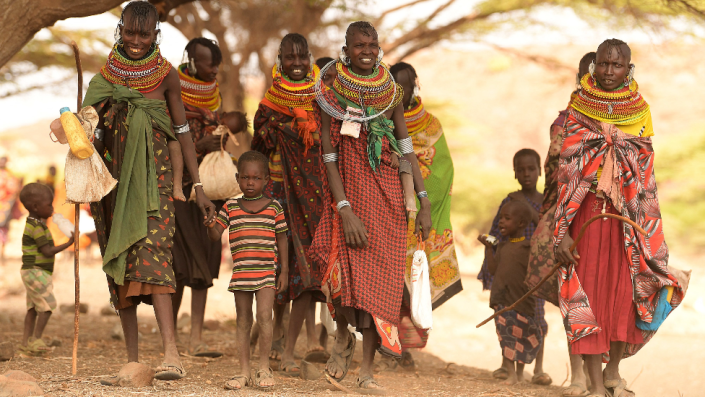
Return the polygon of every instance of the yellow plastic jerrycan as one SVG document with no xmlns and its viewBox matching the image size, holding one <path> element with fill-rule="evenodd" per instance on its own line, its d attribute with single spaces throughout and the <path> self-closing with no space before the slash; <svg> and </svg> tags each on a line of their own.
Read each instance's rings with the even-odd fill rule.
<svg viewBox="0 0 705 397">
<path fill-rule="evenodd" d="M 89 157 L 93 154 L 94 148 L 86 136 L 86 134 L 78 118 L 72 113 L 68 107 L 63 107 L 60 111 L 61 115 L 60 120 L 70 147 L 72 153 L 79 159 L 85 159 Z"/>
</svg>

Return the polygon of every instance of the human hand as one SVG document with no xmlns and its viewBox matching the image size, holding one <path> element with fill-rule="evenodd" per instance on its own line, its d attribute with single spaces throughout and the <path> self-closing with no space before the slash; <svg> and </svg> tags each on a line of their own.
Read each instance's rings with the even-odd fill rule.
<svg viewBox="0 0 705 397">
<path fill-rule="evenodd" d="M 286 271 L 282 271 L 279 275 L 278 279 L 277 280 L 277 286 L 276 291 L 277 293 L 281 293 L 287 290 L 288 288 L 288 270 Z"/>
<path fill-rule="evenodd" d="M 365 248 L 369 246 L 368 237 L 368 233 L 361 220 L 355 215 L 350 206 L 344 206 L 339 212 L 341 217 L 346 244 L 348 247 L 355 248 Z"/>
<path fill-rule="evenodd" d="M 428 239 L 432 226 L 431 213 L 431 209 L 430 200 L 426 197 L 420 198 L 421 207 L 417 215 L 415 223 L 415 234 L 418 235 L 421 230 L 423 237 L 422 235 L 423 240 Z"/>
<path fill-rule="evenodd" d="M 73 244 L 75 240 L 74 233 L 72 233 L 71 236 L 67 242 L 66 245 L 69 246 Z"/>
<path fill-rule="evenodd" d="M 209 152 L 220 151 L 221 147 L 221 140 L 224 141 L 227 137 L 227 135 L 207 135 L 196 142 L 195 146 L 198 152 Z"/>
<path fill-rule="evenodd" d="M 204 194 L 202 186 L 196 186 L 196 202 L 199 208 L 204 216 L 204 225 L 211 225 L 215 220 L 215 206 Z"/>
<path fill-rule="evenodd" d="M 561 263 L 578 265 L 577 259 L 581 259 L 576 248 L 571 254 L 570 248 L 574 242 L 571 236 L 567 232 L 563 239 L 556 249 L 555 254 L 555 259 Z"/>
<path fill-rule="evenodd" d="M 492 248 L 493 246 L 493 245 L 488 239 L 488 235 L 481 234 L 483 235 L 479 235 L 477 239 L 479 241 L 488 248 Z"/>
</svg>

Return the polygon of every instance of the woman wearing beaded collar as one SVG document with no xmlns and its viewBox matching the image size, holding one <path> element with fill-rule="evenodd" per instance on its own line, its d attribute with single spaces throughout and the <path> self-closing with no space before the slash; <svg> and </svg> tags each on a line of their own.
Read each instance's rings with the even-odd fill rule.
<svg viewBox="0 0 705 397">
<path fill-rule="evenodd" d="M 103 258 L 103 269 L 107 273 L 112 304 L 119 312 L 126 343 L 129 363 L 138 361 L 136 305 L 142 302 L 153 303 L 164 346 L 164 362 L 157 369 L 156 378 L 166 380 L 178 379 L 185 375 L 176 346 L 171 300 L 175 285 L 171 251 L 174 222 L 174 210 L 172 192 L 172 167 L 167 148 L 167 140 L 178 140 L 183 149 L 185 163 L 195 182 L 199 182 L 196 156 L 183 109 L 177 72 L 160 54 L 157 39 L 159 34 L 157 9 L 148 2 L 132 1 L 124 8 L 116 32 L 116 44 L 101 72 L 92 79 L 83 106 L 94 105 L 101 118 L 100 125 L 105 125 L 105 131 L 97 131 L 95 143 L 113 177 L 119 180 L 118 187 L 101 201 L 91 205 Z M 207 222 L 214 218 L 214 205 L 204 196 L 202 188 L 197 188 L 197 202 Z M 118 380 L 105 380 L 110 385 Z"/>
<path fill-rule="evenodd" d="M 315 85 L 321 71 L 314 63 L 306 40 L 301 34 L 289 33 L 282 39 L 275 64 L 272 70 L 272 85 L 261 102 L 254 118 L 254 135 L 251 148 L 269 156 L 270 178 L 264 193 L 281 203 L 289 228 L 289 252 L 295 252 L 290 257 L 288 290 L 278 295 L 275 307 L 274 340 L 271 359 L 281 354 L 280 371 L 287 375 L 299 376 L 300 368 L 294 361 L 294 347 L 312 300 L 325 301 L 321 289 L 322 268 L 312 261 L 307 252 L 310 246 L 323 209 L 320 191 L 322 187 L 322 170 L 320 164 L 320 148 L 319 125 L 313 112 L 313 104 L 315 100 Z M 320 355 L 324 353 L 313 328 L 307 325 L 307 336 L 309 351 Z M 285 338 L 282 321 L 285 305 L 293 300 L 288 330 Z M 282 273 L 279 277 L 288 277 Z"/>
<path fill-rule="evenodd" d="M 399 158 L 409 163 L 421 205 L 415 228 L 426 239 L 431 229 L 430 205 L 406 127 L 401 102 L 403 93 L 381 60 L 382 54 L 375 29 L 368 22 L 354 22 L 348 28 L 341 58 L 335 65 L 338 74 L 331 90 L 318 92 L 317 102 L 320 107 L 322 151 L 326 169 L 323 188 L 324 210 L 311 250 L 313 259 L 326 269 L 323 286 L 337 323 L 336 341 L 325 371 L 338 381 L 344 378 L 350 366 L 356 337 L 346 330 L 349 323 L 363 332 L 363 359 L 357 382 L 358 387 L 366 389 L 383 389 L 374 379 L 372 365 L 376 349 L 385 354 L 398 357 L 402 354 L 397 331 L 406 264 L 406 235 L 407 225 L 401 185 L 397 169 Z"/>
<path fill-rule="evenodd" d="M 559 270 L 559 301 L 572 353 L 584 356 L 591 382 L 591 396 L 613 395 L 617 397 L 633 396 L 619 372 L 619 364 L 622 359 L 633 355 L 651 339 L 667 315 L 680 304 L 684 295 L 683 289 L 668 268 L 668 248 L 664 240 L 653 166 L 652 126 L 649 106 L 638 91 L 629 46 L 620 40 L 613 39 L 604 41 L 597 49 L 595 62 L 590 65 L 590 73 L 582 77 L 580 90 L 570 106 L 564 130 L 558 173 L 558 197 L 555 219 L 554 246 L 557 260 L 568 265 Z M 634 221 L 648 231 L 647 235 L 638 234 L 633 227 L 614 219 L 605 219 L 590 224 L 575 252 L 570 252 L 573 238 L 588 219 L 601 213 L 619 214 Z M 609 356 L 607 367 L 602 371 L 603 355 Z"/>
</svg>

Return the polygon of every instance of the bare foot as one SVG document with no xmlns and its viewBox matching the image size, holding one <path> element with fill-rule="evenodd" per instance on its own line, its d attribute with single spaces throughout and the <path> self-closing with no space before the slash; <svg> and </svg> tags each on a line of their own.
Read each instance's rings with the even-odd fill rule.
<svg viewBox="0 0 705 397">
<path fill-rule="evenodd" d="M 510 373 L 507 379 L 501 382 L 504 384 L 507 385 L 512 385 L 516 384 L 520 382 L 518 378 L 516 373 Z"/>
<path fill-rule="evenodd" d="M 179 186 L 175 186 L 173 190 L 173 197 L 176 201 L 177 200 L 184 202 L 186 201 L 186 198 L 181 187 Z"/>
</svg>

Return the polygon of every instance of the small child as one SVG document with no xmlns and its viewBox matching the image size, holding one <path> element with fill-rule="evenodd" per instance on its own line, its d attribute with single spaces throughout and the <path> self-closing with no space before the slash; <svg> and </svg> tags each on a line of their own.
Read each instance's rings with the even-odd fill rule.
<svg viewBox="0 0 705 397">
<path fill-rule="evenodd" d="M 279 203 L 262 195 L 263 189 L 269 179 L 269 167 L 267 157 L 256 151 L 247 151 L 239 158 L 237 180 L 243 194 L 242 198 L 228 200 L 220 211 L 215 221 L 208 225 L 208 235 L 211 240 L 218 241 L 227 227 L 234 267 L 228 290 L 234 293 L 237 317 L 237 331 L 236 342 L 240 357 L 241 372 L 226 382 L 225 388 L 229 390 L 237 390 L 253 384 L 260 388 L 271 388 L 274 384 L 273 374 L 269 364 L 269 357 L 272 341 L 272 311 L 276 293 L 280 293 L 288 289 L 288 245 L 286 236 L 287 226 L 282 208 Z M 257 322 L 260 328 L 259 339 L 260 363 L 253 383 L 250 378 L 250 334 L 253 321 L 252 305 L 254 295 L 257 299 Z M 280 275 L 276 278 L 276 262 L 277 257 L 281 266 Z"/>
<path fill-rule="evenodd" d="M 40 183 L 30 183 L 23 188 L 20 193 L 20 201 L 29 212 L 22 240 L 22 258 L 21 277 L 27 292 L 27 313 L 25 319 L 21 351 L 35 356 L 50 351 L 41 338 L 44 329 L 53 311 L 57 305 L 53 292 L 52 274 L 54 266 L 54 256 L 72 245 L 74 241 L 73 235 L 62 245 L 54 246 L 53 238 L 45 223 L 46 219 L 53 215 L 53 192 L 48 186 Z"/>
<path fill-rule="evenodd" d="M 524 235 L 524 230 L 532 219 L 532 210 L 525 201 L 511 200 L 503 206 L 500 212 L 499 226 L 500 232 L 509 239 L 498 244 L 496 254 L 493 254 L 493 244 L 489 242 L 486 235 L 480 235 L 477 239 L 485 245 L 489 271 L 494 277 L 490 298 L 490 307 L 497 311 L 514 303 L 529 290 L 524 283 L 529 258 L 530 242 Z M 524 365 L 533 362 L 543 342 L 543 336 L 540 328 L 534 317 L 536 298 L 530 296 L 515 308 L 498 316 L 495 321 L 503 358 L 502 366 L 508 374 L 504 383 L 509 385 L 524 381 L 523 375 Z"/>
</svg>

